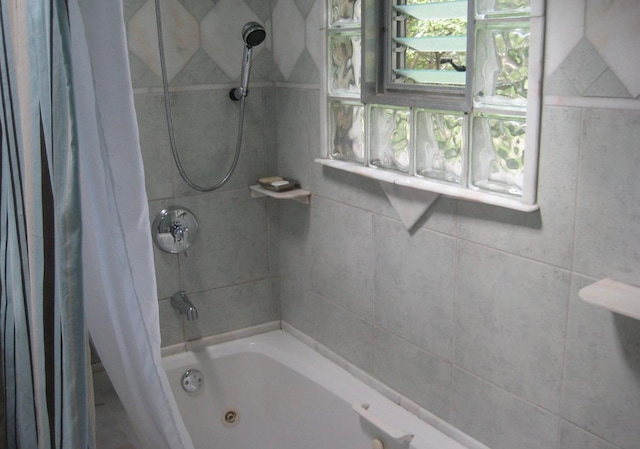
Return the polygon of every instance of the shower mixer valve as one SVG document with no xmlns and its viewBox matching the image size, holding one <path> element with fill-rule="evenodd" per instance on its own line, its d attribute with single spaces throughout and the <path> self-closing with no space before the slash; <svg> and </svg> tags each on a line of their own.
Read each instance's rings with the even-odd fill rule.
<svg viewBox="0 0 640 449">
<path fill-rule="evenodd" d="M 197 235 L 198 225 L 197 219 L 193 213 L 184 207 L 170 207 L 161 211 L 155 219 L 152 225 L 152 231 L 154 243 L 163 251 L 174 254 L 185 251 L 188 249 Z"/>
</svg>

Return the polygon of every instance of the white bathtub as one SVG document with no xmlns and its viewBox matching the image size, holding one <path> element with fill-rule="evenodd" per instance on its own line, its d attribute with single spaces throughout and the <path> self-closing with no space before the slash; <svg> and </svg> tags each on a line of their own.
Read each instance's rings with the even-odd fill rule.
<svg viewBox="0 0 640 449">
<path fill-rule="evenodd" d="M 367 449 L 371 448 L 464 449 L 468 447 L 456 441 L 394 403 L 309 347 L 281 329 L 258 335 L 177 354 L 162 359 L 184 420 L 197 449 Z M 184 371 L 194 368 L 202 372 L 204 380 L 199 390 L 193 393 L 184 392 L 181 381 Z M 223 414 L 229 410 L 235 411 L 240 415 L 233 427 L 223 425 Z M 362 408 L 362 404 L 368 404 L 368 409 Z"/>
</svg>

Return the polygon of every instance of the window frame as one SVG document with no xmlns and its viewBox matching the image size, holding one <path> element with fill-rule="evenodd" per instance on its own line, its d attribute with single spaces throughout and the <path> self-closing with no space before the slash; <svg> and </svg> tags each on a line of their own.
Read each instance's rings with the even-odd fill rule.
<svg viewBox="0 0 640 449">
<path fill-rule="evenodd" d="M 538 211 L 537 195 L 538 152 L 542 97 L 543 54 L 545 23 L 545 0 L 530 0 L 530 14 L 520 19 L 528 21 L 530 31 L 528 81 L 528 95 L 526 109 L 516 114 L 525 120 L 527 128 L 524 158 L 523 186 L 521 196 L 511 195 L 479 188 L 472 183 L 472 147 L 468 141 L 464 149 L 466 158 L 462 185 L 416 176 L 416 147 L 411 148 L 411 169 L 408 174 L 370 165 L 369 130 L 368 116 L 365 120 L 363 132 L 366 140 L 364 162 L 341 160 L 332 156 L 329 106 L 332 102 L 357 103 L 364 108 L 366 117 L 372 105 L 402 106 L 410 109 L 421 108 L 435 110 L 445 110 L 464 113 L 467 121 L 466 134 L 469 139 L 473 131 L 475 117 L 488 114 L 513 115 L 514 111 L 506 107 L 487 107 L 473 103 L 473 82 L 467 82 L 465 89 L 465 99 L 471 105 L 468 111 L 452 107 L 459 102 L 435 104 L 432 95 L 428 101 L 418 95 L 393 92 L 380 92 L 380 79 L 381 64 L 376 64 L 377 57 L 364 49 L 378 48 L 379 39 L 371 39 L 371 31 L 363 28 L 379 25 L 379 9 L 387 0 L 363 0 L 360 22 L 332 25 L 329 18 L 332 0 L 327 0 L 326 38 L 324 42 L 325 60 L 330 64 L 330 39 L 332 34 L 361 30 L 362 65 L 359 98 L 352 95 L 333 95 L 329 90 L 330 81 L 329 77 L 330 65 L 324 70 L 321 79 L 322 96 L 321 107 L 323 127 L 322 139 L 323 155 L 314 161 L 323 165 L 369 178 L 409 188 L 433 192 L 454 198 L 489 204 L 525 212 Z M 473 8 L 484 0 L 469 0 L 469 7 Z M 472 63 L 467 68 L 467 77 L 474 73 Z M 478 22 L 487 21 L 476 16 L 474 8 L 473 19 Z M 415 140 L 415 132 L 412 128 L 412 140 Z M 475 29 L 471 36 L 475 39 Z"/>
<path fill-rule="evenodd" d="M 469 0 L 467 7 L 467 57 L 466 82 L 464 87 L 454 87 L 412 84 L 396 84 L 391 81 L 392 69 L 390 60 L 392 51 L 390 43 L 393 38 L 389 35 L 394 32 L 389 26 L 392 20 L 393 1 L 363 0 L 362 5 L 363 10 L 362 19 L 362 45 L 363 61 L 362 90 L 361 101 L 366 104 L 376 103 L 400 106 L 422 107 L 436 109 L 453 110 L 467 113 L 471 111 L 471 101 L 473 65 L 474 25 L 473 17 L 474 9 L 474 0 Z M 368 70 L 372 70 L 375 75 L 374 79 L 364 77 Z M 366 60 L 373 61 L 373 69 L 366 67 Z"/>
</svg>

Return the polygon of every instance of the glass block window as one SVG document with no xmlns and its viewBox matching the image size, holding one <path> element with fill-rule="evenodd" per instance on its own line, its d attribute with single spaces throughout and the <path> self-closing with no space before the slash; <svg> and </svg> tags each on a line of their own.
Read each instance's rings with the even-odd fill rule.
<svg viewBox="0 0 640 449">
<path fill-rule="evenodd" d="M 346 26 L 353 25 L 358 26 L 360 25 L 361 9 L 361 4 L 360 0 L 329 0 L 329 12 L 328 16 L 330 25 L 333 27 Z"/>
<path fill-rule="evenodd" d="M 486 24 L 479 26 L 476 35 L 476 57 L 480 63 L 476 65 L 474 76 L 474 95 L 473 99 L 476 104 L 491 107 L 502 105 L 503 106 L 526 109 L 528 93 L 530 35 L 530 28 L 528 22 L 510 22 L 504 23 Z"/>
<path fill-rule="evenodd" d="M 327 153 L 318 162 L 377 179 L 443 194 L 528 211 L 536 210 L 536 185 L 545 0 L 363 0 L 328 0 L 326 93 L 327 97 Z"/>
<path fill-rule="evenodd" d="M 446 111 L 439 111 L 424 109 L 415 109 L 415 117 L 416 141 L 415 145 L 416 175 L 424 178 L 462 185 L 466 172 L 466 115 L 458 112 Z"/>
<path fill-rule="evenodd" d="M 361 66 L 360 62 L 361 54 L 361 37 L 359 33 L 350 32 L 338 32 L 330 34 L 329 45 L 329 69 L 328 88 L 330 94 L 338 97 L 343 96 L 360 98 L 361 79 Z"/>
<path fill-rule="evenodd" d="M 409 173 L 410 163 L 410 132 L 411 114 L 409 108 L 374 105 L 369 108 L 369 140 L 370 156 L 369 165 L 376 167 L 380 167 Z"/>
<path fill-rule="evenodd" d="M 473 117 L 473 146 L 471 170 L 471 185 L 484 190 L 516 196 L 522 196 L 524 184 L 524 152 L 526 132 L 526 121 L 523 117 L 499 115 L 478 114 Z"/>
<path fill-rule="evenodd" d="M 330 156 L 332 159 L 364 163 L 365 151 L 364 121 L 365 117 L 363 104 L 341 101 L 329 101 L 329 108 Z"/>
</svg>

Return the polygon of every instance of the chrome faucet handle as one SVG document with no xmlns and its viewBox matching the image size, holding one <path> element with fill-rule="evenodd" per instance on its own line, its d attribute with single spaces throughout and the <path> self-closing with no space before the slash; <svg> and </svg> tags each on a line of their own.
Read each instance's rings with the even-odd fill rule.
<svg viewBox="0 0 640 449">
<path fill-rule="evenodd" d="M 180 224 L 181 223 L 177 221 L 173 223 L 172 224 L 170 228 L 170 232 L 173 237 L 174 243 L 178 243 L 182 242 L 185 231 L 185 228 Z"/>
</svg>

